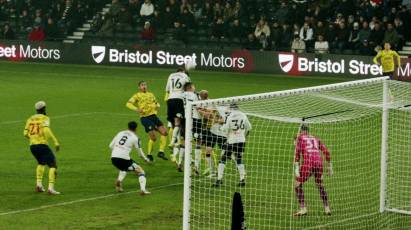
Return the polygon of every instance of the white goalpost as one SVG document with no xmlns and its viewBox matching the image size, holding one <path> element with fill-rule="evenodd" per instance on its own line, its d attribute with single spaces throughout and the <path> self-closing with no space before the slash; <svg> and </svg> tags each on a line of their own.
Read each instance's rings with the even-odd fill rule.
<svg viewBox="0 0 411 230">
<path fill-rule="evenodd" d="M 235 192 L 241 194 L 244 206 L 245 222 L 246 229 L 405 229 L 411 225 L 411 161 L 411 83 L 392 81 L 387 77 L 370 79 L 251 95 L 191 102 L 186 105 L 185 149 L 184 166 L 183 229 L 231 229 L 232 198 Z M 303 195 L 297 192 L 293 164 L 295 157 L 295 139 L 303 123 L 307 126 L 311 135 L 319 138 L 329 151 L 333 169 L 332 175 L 328 176 L 325 162 L 319 185 L 314 174 L 302 184 Z M 246 138 L 242 155 L 231 148 L 229 143 L 222 137 L 227 130 L 226 126 L 227 118 L 236 111 L 242 112 L 247 116 L 252 128 Z M 199 152 L 200 144 L 202 152 L 198 173 L 194 173 L 195 147 Z M 293 213 L 298 210 L 302 199 L 309 213 L 300 217 L 294 217 Z M 193 110 L 207 111 L 200 121 L 191 119 Z M 245 181 L 240 182 L 240 167 L 245 170 Z M 329 204 L 331 215 L 324 215 L 324 207 Z M 234 132 L 243 127 L 242 123 L 234 126 Z"/>
</svg>

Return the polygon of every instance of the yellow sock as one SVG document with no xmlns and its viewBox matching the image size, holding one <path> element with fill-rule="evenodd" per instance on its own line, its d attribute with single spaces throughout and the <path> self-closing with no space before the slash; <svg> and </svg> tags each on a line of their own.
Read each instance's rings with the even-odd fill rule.
<svg viewBox="0 0 411 230">
<path fill-rule="evenodd" d="M 49 171 L 49 186 L 48 184 L 49 189 L 54 189 L 54 185 L 56 180 L 56 168 L 50 168 Z"/>
<path fill-rule="evenodd" d="M 42 181 L 45 168 L 45 166 L 43 165 L 37 165 L 36 172 L 36 181 L 38 186 L 42 185 Z"/>
<path fill-rule="evenodd" d="M 169 129 L 168 135 L 169 133 L 168 137 L 169 135 L 169 143 L 173 142 L 172 141 L 172 137 L 173 129 L 171 126 Z"/>
<path fill-rule="evenodd" d="M 150 155 L 152 154 L 153 146 L 154 142 L 150 139 L 149 138 L 148 145 L 148 149 L 147 154 Z"/>
<path fill-rule="evenodd" d="M 160 152 L 164 152 L 165 150 L 165 149 L 167 142 L 167 138 L 166 136 L 162 136 L 161 134 L 160 139 L 160 143 L 159 150 Z"/>
</svg>

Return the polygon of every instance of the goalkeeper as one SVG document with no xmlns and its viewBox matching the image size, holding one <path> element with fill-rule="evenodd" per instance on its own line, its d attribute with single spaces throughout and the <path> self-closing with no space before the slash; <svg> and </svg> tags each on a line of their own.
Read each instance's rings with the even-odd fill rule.
<svg viewBox="0 0 411 230">
<path fill-rule="evenodd" d="M 380 64 L 382 66 L 383 76 L 389 76 L 391 80 L 393 80 L 395 67 L 395 63 L 394 58 L 398 59 L 397 60 L 397 66 L 401 66 L 401 59 L 399 55 L 396 51 L 392 50 L 391 51 L 391 47 L 390 43 L 386 42 L 384 44 L 384 49 L 378 52 L 378 54 L 373 58 L 373 62 L 376 64 Z"/>
<path fill-rule="evenodd" d="M 315 178 L 315 182 L 319 190 L 321 198 L 322 199 L 326 215 L 331 215 L 331 213 L 328 201 L 328 197 L 324 187 L 322 178 L 323 170 L 323 160 L 320 152 L 324 153 L 327 163 L 327 167 L 328 175 L 331 176 L 332 174 L 332 167 L 331 163 L 330 154 L 325 145 L 321 143 L 320 139 L 316 137 L 309 134 L 309 128 L 307 125 L 303 124 L 300 129 L 300 131 L 296 140 L 294 166 L 295 168 L 296 184 L 295 190 L 298 201 L 299 202 L 300 210 L 292 215 L 297 216 L 302 216 L 307 214 L 307 208 L 305 207 L 304 198 L 303 184 L 313 175 Z M 301 154 L 303 158 L 303 162 L 300 167 L 300 158 Z"/>
</svg>

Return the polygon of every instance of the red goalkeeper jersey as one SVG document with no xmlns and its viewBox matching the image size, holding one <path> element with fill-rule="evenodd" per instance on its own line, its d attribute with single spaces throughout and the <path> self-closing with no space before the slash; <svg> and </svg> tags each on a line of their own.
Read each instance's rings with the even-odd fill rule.
<svg viewBox="0 0 411 230">
<path fill-rule="evenodd" d="M 301 154 L 303 158 L 303 165 L 310 166 L 317 166 L 322 165 L 322 162 L 321 151 L 325 156 L 326 159 L 329 163 L 330 159 L 330 155 L 328 150 L 325 145 L 321 143 L 320 139 L 314 136 L 306 134 L 301 134 L 297 137 L 296 141 L 295 156 L 295 162 L 299 162 L 300 160 Z"/>
</svg>

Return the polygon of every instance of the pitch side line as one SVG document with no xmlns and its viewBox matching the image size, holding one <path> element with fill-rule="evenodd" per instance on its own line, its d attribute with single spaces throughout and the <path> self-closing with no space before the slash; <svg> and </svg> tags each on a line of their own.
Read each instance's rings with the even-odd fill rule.
<svg viewBox="0 0 411 230">
<path fill-rule="evenodd" d="M 95 115 L 108 115 L 127 116 L 131 116 L 132 114 L 133 113 L 128 114 L 124 113 L 119 113 L 101 112 L 89 112 L 87 113 L 79 113 L 67 114 L 63 115 L 51 116 L 52 119 L 60 119 L 70 117 L 86 116 Z M 0 125 L 6 125 L 20 123 L 27 121 L 25 120 L 16 120 L 12 121 L 8 121 L 0 122 Z"/>
<path fill-rule="evenodd" d="M 333 225 L 339 223 L 353 220 L 366 217 L 376 215 L 380 213 L 371 213 L 369 214 L 363 215 L 350 218 L 348 218 L 336 221 L 321 225 L 313 226 L 314 227 L 305 228 L 305 230 L 317 229 L 321 229 L 330 225 Z"/>
<path fill-rule="evenodd" d="M 132 191 L 121 193 L 114 193 L 112 194 L 89 198 L 76 200 L 54 204 L 41 206 L 39 207 L 26 209 L 18 210 L 7 212 L 0 213 L 0 216 L 4 216 L 9 215 L 18 214 L 22 213 L 35 211 L 44 209 L 56 207 L 65 206 L 78 203 L 82 203 L 84 202 L 97 200 L 109 198 L 119 196 L 131 194 L 139 192 L 139 191 L 134 190 L 136 191 Z M 154 187 L 150 191 L 160 190 L 165 188 L 183 185 L 183 183 L 176 183 L 174 184 L 165 185 Z"/>
</svg>

